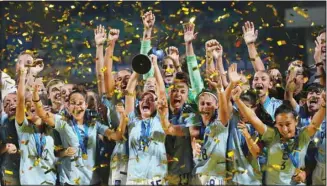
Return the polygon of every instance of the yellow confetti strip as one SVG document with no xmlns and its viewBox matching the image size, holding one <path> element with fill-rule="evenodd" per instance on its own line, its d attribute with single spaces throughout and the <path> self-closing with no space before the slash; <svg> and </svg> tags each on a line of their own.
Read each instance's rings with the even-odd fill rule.
<svg viewBox="0 0 327 186">
<path fill-rule="evenodd" d="M 74 183 L 77 185 L 81 184 L 80 183 L 80 177 L 76 179 L 74 179 Z"/>
<path fill-rule="evenodd" d="M 293 10 L 298 14 L 302 16 L 307 19 L 308 17 L 309 19 L 309 16 L 305 11 L 298 7 L 293 7 Z"/>
<path fill-rule="evenodd" d="M 221 16 L 219 16 L 215 21 L 214 19 L 214 23 L 220 22 L 221 20 L 226 18 L 230 17 L 230 14 L 228 13 L 226 14 L 225 14 Z"/>
<path fill-rule="evenodd" d="M 228 157 L 233 157 L 234 155 L 234 151 L 229 151 L 231 152 L 228 152 L 227 156 L 228 154 Z"/>
<path fill-rule="evenodd" d="M 12 175 L 13 175 L 13 171 L 7 170 L 5 170 L 5 174 Z"/>
<path fill-rule="evenodd" d="M 280 40 L 278 41 L 277 42 L 278 46 L 285 45 L 286 43 L 286 41 L 284 40 Z"/>
</svg>

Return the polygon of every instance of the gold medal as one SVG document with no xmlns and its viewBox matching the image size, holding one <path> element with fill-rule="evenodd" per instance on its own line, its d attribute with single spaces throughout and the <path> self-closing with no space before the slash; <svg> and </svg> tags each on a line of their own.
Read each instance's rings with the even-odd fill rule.
<svg viewBox="0 0 327 186">
<path fill-rule="evenodd" d="M 82 154 L 82 158 L 85 160 L 89 159 L 88 158 L 88 155 L 86 154 Z"/>
</svg>

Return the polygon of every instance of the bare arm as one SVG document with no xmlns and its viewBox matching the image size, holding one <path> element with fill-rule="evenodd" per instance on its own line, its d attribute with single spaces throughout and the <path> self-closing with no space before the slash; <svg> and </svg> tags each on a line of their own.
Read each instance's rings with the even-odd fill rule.
<svg viewBox="0 0 327 186">
<path fill-rule="evenodd" d="M 103 26 L 100 25 L 99 27 L 98 25 L 94 32 L 95 34 L 96 52 L 96 68 L 98 91 L 100 96 L 104 94 L 106 90 L 105 88 L 104 77 L 103 68 L 104 70 L 104 60 L 103 49 L 103 45 L 106 39 L 106 31 Z"/>
<path fill-rule="evenodd" d="M 242 28 L 243 32 L 244 36 L 243 36 L 248 49 L 250 59 L 255 71 L 264 71 L 265 69 L 264 65 L 260 57 L 257 52 L 255 45 L 255 42 L 257 38 L 258 34 L 258 30 L 255 31 L 254 25 L 253 22 L 246 21 L 243 27 Z"/>
<path fill-rule="evenodd" d="M 36 85 L 34 88 L 33 94 L 33 98 L 31 99 L 35 100 L 34 104 L 36 104 L 35 110 L 36 108 L 36 113 L 42 120 L 43 121 L 48 125 L 52 127 L 55 127 L 55 115 L 52 113 L 43 109 L 43 106 L 38 93 L 39 85 Z"/>
<path fill-rule="evenodd" d="M 298 104 L 294 98 L 294 96 L 293 98 L 294 92 L 291 91 L 287 89 L 285 91 L 284 99 L 290 101 L 291 105 L 294 110 L 296 110 L 296 109 L 298 105 Z"/>
<path fill-rule="evenodd" d="M 117 29 L 111 29 L 109 32 L 108 41 L 108 45 L 106 49 L 104 61 L 105 70 L 106 68 L 104 75 L 105 87 L 108 99 L 109 98 L 111 98 L 114 93 L 115 85 L 114 77 L 112 73 L 113 59 L 113 55 L 115 44 L 119 36 L 119 32 L 121 32 Z"/>
<path fill-rule="evenodd" d="M 141 44 L 141 48 L 140 53 L 146 56 L 151 48 L 151 43 L 152 31 L 155 21 L 155 17 L 152 11 L 147 11 L 142 17 L 143 24 L 144 26 L 144 30 L 142 39 Z M 154 70 L 152 66 L 150 70 L 150 71 L 143 75 L 143 79 L 145 80 L 150 77 L 153 77 Z"/>
<path fill-rule="evenodd" d="M 20 65 L 19 68 L 19 82 L 17 92 L 17 98 L 16 115 L 16 122 L 20 125 L 22 124 L 25 118 L 25 91 L 26 87 L 25 86 L 25 82 L 27 71 L 27 69 L 23 66 L 25 65 Z"/>
<path fill-rule="evenodd" d="M 324 93 L 322 94 L 323 100 L 323 102 L 319 110 L 315 114 L 312 119 L 310 125 L 308 126 L 308 130 L 310 137 L 313 136 L 320 127 L 326 115 L 326 94 Z"/>
<path fill-rule="evenodd" d="M 126 96 L 125 94 L 125 107 L 126 115 L 128 115 L 133 112 L 134 112 L 135 100 L 135 93 L 134 95 L 135 90 L 138 80 L 139 74 L 138 74 L 135 72 L 133 72 L 130 78 L 126 88 L 127 94 Z"/>
<path fill-rule="evenodd" d="M 105 132 L 106 137 L 110 140 L 118 141 L 123 139 L 124 133 L 125 135 L 126 127 L 128 122 L 128 118 L 126 114 L 123 106 L 121 105 L 122 106 L 117 105 L 116 108 L 117 112 L 121 113 L 120 114 L 120 123 L 116 131 L 110 130 L 112 129 L 107 129 Z"/>
<path fill-rule="evenodd" d="M 254 127 L 258 132 L 261 136 L 262 135 L 264 134 L 266 129 L 266 125 L 260 120 L 254 112 L 243 103 L 239 97 L 240 96 L 242 91 L 240 87 L 238 85 L 232 92 L 234 102 L 235 102 L 240 111 L 240 112 L 244 113 L 244 114 L 246 118 Z"/>
</svg>

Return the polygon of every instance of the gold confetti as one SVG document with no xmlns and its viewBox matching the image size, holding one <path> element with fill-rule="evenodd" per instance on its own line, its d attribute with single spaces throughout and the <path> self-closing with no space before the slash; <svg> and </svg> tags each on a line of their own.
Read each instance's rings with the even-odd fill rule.
<svg viewBox="0 0 327 186">
<path fill-rule="evenodd" d="M 75 179 L 74 178 L 74 183 L 77 185 L 81 184 L 80 183 L 80 177 Z"/>
<path fill-rule="evenodd" d="M 304 45 L 298 45 L 299 48 L 304 48 Z"/>
<path fill-rule="evenodd" d="M 309 16 L 305 11 L 298 7 L 293 7 L 293 10 L 298 14 L 304 17 L 305 18 L 309 18 Z"/>
<path fill-rule="evenodd" d="M 221 16 L 219 16 L 215 21 L 214 19 L 214 23 L 220 22 L 221 20 L 226 18 L 230 17 L 230 14 L 228 13 L 226 14 L 225 14 Z"/>
<path fill-rule="evenodd" d="M 195 19 L 197 18 L 195 17 L 190 18 L 190 22 L 189 20 L 190 23 L 194 23 Z"/>
<path fill-rule="evenodd" d="M 13 175 L 13 171 L 7 170 L 5 170 L 5 174 L 12 175 Z"/>
<path fill-rule="evenodd" d="M 266 40 L 269 41 L 273 41 L 273 39 L 268 37 Z"/>
<path fill-rule="evenodd" d="M 228 155 L 227 153 L 228 157 L 234 157 L 234 151 L 230 151 L 229 153 L 228 151 Z"/>
<path fill-rule="evenodd" d="M 280 40 L 278 41 L 277 42 L 278 46 L 285 45 L 286 43 L 286 41 L 284 40 Z"/>
</svg>

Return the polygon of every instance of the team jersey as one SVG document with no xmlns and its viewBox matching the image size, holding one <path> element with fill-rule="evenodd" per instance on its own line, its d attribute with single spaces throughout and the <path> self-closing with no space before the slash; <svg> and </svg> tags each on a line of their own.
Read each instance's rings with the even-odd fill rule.
<svg viewBox="0 0 327 186">
<path fill-rule="evenodd" d="M 294 139 L 290 139 L 288 142 L 284 143 L 281 140 L 281 136 L 277 129 L 274 129 L 266 126 L 265 132 L 262 137 L 262 141 L 263 140 L 267 146 L 268 152 L 268 158 L 265 183 L 269 185 L 280 184 L 285 185 L 292 184 L 292 176 L 296 174 L 296 169 L 303 168 L 305 154 L 307 150 L 310 140 L 310 136 L 309 136 L 307 128 L 305 127 L 300 130 Z"/>
<path fill-rule="evenodd" d="M 26 118 L 25 118 L 21 126 L 16 122 L 15 123 L 20 143 L 20 152 L 21 156 L 20 167 L 20 183 L 23 185 L 52 185 L 56 184 L 56 171 L 55 167 L 56 159 L 54 153 L 54 140 L 51 136 L 44 133 L 38 133 L 34 125 L 29 123 Z"/>
<path fill-rule="evenodd" d="M 193 175 L 200 175 L 208 179 L 201 180 L 201 184 L 206 184 L 213 180 L 214 184 L 217 184 L 217 182 L 224 185 L 226 176 L 226 159 L 227 141 L 228 135 L 229 129 L 228 131 L 228 126 L 224 126 L 219 120 L 214 120 L 207 125 L 204 130 L 203 138 L 200 156 L 194 157 L 195 166 L 193 170 Z"/>
<path fill-rule="evenodd" d="M 158 184 L 164 184 L 164 179 L 167 174 L 167 161 L 165 145 L 165 134 L 163 130 L 161 125 L 159 116 L 157 115 L 146 120 L 142 120 L 137 117 L 133 111 L 129 116 L 128 130 L 129 132 L 129 156 L 127 176 L 127 183 L 141 184 L 144 183 L 148 184 L 151 182 Z"/>
<path fill-rule="evenodd" d="M 60 175 L 60 181 L 62 184 L 66 183 L 72 185 L 87 185 L 98 184 L 100 180 L 96 172 L 96 161 L 95 163 L 96 155 L 96 146 L 97 134 L 103 135 L 108 128 L 108 127 L 98 122 L 87 124 L 82 125 L 78 125 L 74 124 L 72 120 L 69 120 L 59 115 L 55 115 L 55 128 L 59 133 L 61 137 L 62 141 L 63 148 L 73 147 L 77 149 L 77 152 L 74 157 L 65 157 L 61 158 L 59 173 Z M 84 142 L 84 147 L 86 152 L 84 152 L 79 139 L 83 139 Z M 89 139 L 85 143 L 85 135 Z M 85 144 L 87 144 L 85 148 Z"/>
</svg>

